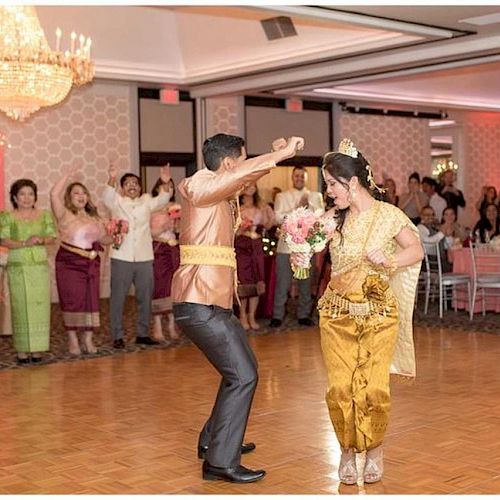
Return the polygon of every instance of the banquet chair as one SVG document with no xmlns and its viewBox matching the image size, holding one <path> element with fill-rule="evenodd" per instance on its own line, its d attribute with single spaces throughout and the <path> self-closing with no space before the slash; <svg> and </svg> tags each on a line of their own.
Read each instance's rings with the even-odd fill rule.
<svg viewBox="0 0 500 500">
<path fill-rule="evenodd" d="M 470 306 L 470 320 L 473 319 L 475 305 L 478 291 L 481 291 L 482 309 L 482 314 L 485 315 L 486 311 L 486 297 L 496 297 L 500 299 L 500 253 L 491 246 L 487 244 L 473 243 L 470 248 L 470 252 L 472 273 L 472 298 Z"/>
<path fill-rule="evenodd" d="M 467 291 L 467 299 L 470 309 L 471 305 L 471 278 L 467 273 L 443 272 L 439 243 L 433 244 L 424 244 L 424 258 L 426 263 L 428 276 L 426 287 L 425 303 L 424 312 L 427 313 L 430 296 L 433 291 L 437 290 L 437 294 L 439 298 L 439 317 L 443 318 L 443 309 L 447 311 L 447 302 L 448 298 L 454 299 L 454 310 L 457 311 L 457 287 L 462 286 L 466 287 Z M 450 296 L 447 295 L 451 292 Z"/>
</svg>

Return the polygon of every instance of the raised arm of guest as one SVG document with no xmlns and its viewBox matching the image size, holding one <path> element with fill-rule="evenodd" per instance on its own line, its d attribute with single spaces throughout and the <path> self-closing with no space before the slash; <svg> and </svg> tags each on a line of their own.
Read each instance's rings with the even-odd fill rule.
<svg viewBox="0 0 500 500">
<path fill-rule="evenodd" d="M 219 168 L 214 166 L 214 170 L 208 168 L 198 172 L 196 176 L 188 178 L 181 182 L 178 189 L 193 206 L 201 207 L 210 206 L 235 196 L 244 184 L 256 181 L 275 167 L 276 163 L 295 156 L 297 151 L 303 148 L 304 140 L 299 137 L 290 137 L 284 148 L 250 159 L 246 159 L 246 153 L 242 147 L 242 154 L 238 158 L 226 157 Z"/>
</svg>

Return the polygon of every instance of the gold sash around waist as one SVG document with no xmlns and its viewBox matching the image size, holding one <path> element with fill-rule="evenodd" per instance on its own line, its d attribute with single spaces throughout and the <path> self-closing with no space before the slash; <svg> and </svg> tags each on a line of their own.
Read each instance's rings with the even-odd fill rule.
<svg viewBox="0 0 500 500">
<path fill-rule="evenodd" d="M 230 267 L 236 269 L 236 257 L 234 247 L 219 246 L 211 245 L 180 245 L 180 265 L 217 265 Z"/>
<path fill-rule="evenodd" d="M 344 313 L 348 313 L 350 318 L 362 318 L 374 313 L 377 314 L 385 314 L 390 311 L 390 305 L 370 300 L 367 300 L 359 302 L 353 302 L 330 290 L 318 301 L 317 309 L 334 318 Z"/>
<path fill-rule="evenodd" d="M 63 242 L 60 242 L 60 246 L 65 249 L 73 253 L 78 255 L 90 259 L 88 260 L 93 260 L 98 256 L 98 252 L 95 250 L 87 250 L 83 249 L 67 244 Z"/>
<path fill-rule="evenodd" d="M 158 238 L 154 238 L 154 241 L 158 241 L 159 242 L 168 244 L 170 246 L 175 246 L 178 244 L 178 240 L 176 239 L 169 239 L 157 237 Z"/>
</svg>

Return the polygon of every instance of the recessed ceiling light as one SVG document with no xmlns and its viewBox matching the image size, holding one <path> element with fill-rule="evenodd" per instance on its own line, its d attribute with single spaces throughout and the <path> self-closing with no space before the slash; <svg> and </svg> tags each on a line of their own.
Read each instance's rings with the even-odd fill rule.
<svg viewBox="0 0 500 500">
<path fill-rule="evenodd" d="M 466 23 L 474 25 L 484 26 L 493 24 L 500 23 L 500 12 L 486 15 L 478 16 L 459 20 L 460 23 Z"/>
</svg>

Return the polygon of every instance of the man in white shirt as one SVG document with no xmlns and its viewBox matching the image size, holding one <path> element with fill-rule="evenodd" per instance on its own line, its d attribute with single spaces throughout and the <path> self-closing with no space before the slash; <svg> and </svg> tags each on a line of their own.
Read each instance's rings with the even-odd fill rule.
<svg viewBox="0 0 500 500">
<path fill-rule="evenodd" d="M 440 224 L 442 220 L 442 215 L 444 210 L 447 206 L 446 200 L 437 192 L 438 186 L 437 182 L 433 179 L 429 177 L 423 177 L 421 185 L 422 185 L 422 190 L 429 198 L 429 204 L 433 209 L 438 223 Z"/>
<path fill-rule="evenodd" d="M 293 189 L 277 194 L 274 207 L 276 219 L 279 224 L 283 223 L 284 216 L 299 207 L 308 207 L 317 217 L 324 213 L 324 204 L 321 192 L 310 191 L 305 187 L 307 182 L 307 170 L 303 167 L 294 167 L 292 174 Z M 290 251 L 281 234 L 277 246 L 276 269 L 276 285 L 274 297 L 273 316 L 269 326 L 274 327 L 281 326 L 285 313 L 285 307 L 292 280 L 292 272 L 290 262 Z M 299 298 L 297 308 L 297 316 L 299 324 L 309 326 L 314 324 L 310 317 L 312 305 L 311 290 L 311 278 L 303 280 L 298 280 Z M 311 264 L 314 266 L 314 256 Z"/>
<path fill-rule="evenodd" d="M 113 219 L 119 219 L 128 221 L 128 232 L 124 237 L 123 242 L 118 249 L 112 247 L 111 254 L 111 280 L 110 313 L 111 330 L 114 348 L 124 348 L 123 309 L 128 292 L 133 282 L 135 289 L 135 295 L 138 307 L 138 315 L 136 339 L 136 344 L 159 344 L 149 337 L 149 333 L 154 285 L 153 263 L 154 258 L 150 225 L 150 219 L 152 212 L 160 209 L 166 205 L 170 199 L 171 192 L 166 191 L 170 178 L 170 166 L 162 167 L 160 177 L 163 182 L 158 196 L 154 198 L 147 194 L 141 194 L 140 178 L 132 173 L 125 173 L 120 180 L 122 195 L 115 191 L 118 171 L 117 167 L 111 164 L 108 171 L 109 175 L 108 182 L 105 187 L 103 200 Z"/>
</svg>

